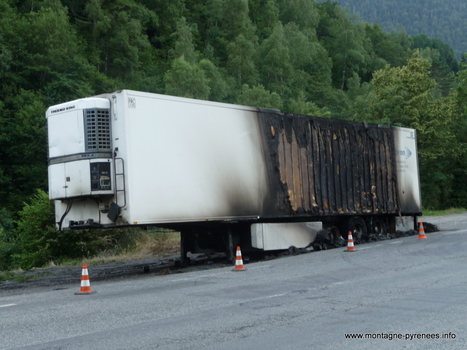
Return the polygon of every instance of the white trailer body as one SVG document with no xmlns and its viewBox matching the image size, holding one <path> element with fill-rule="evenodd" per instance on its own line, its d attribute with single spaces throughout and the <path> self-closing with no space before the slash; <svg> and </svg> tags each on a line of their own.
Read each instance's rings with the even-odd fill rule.
<svg viewBox="0 0 467 350">
<path fill-rule="evenodd" d="M 189 233 L 206 229 L 215 233 L 221 227 L 230 233 L 237 222 L 246 223 L 253 249 L 285 249 L 292 245 L 306 246 L 314 240 L 317 229 L 302 222 L 321 221 L 325 227 L 342 225 L 344 232 L 354 216 L 371 215 L 368 225 L 387 216 L 407 215 L 416 217 L 421 211 L 415 129 L 365 127 L 360 124 L 285 114 L 275 111 L 126 90 L 73 101 L 50 107 L 47 111 L 49 146 L 49 196 L 54 202 L 58 229 L 100 228 L 133 225 L 156 225 L 176 228 Z M 360 171 L 363 179 L 344 173 L 347 167 Z"/>
<path fill-rule="evenodd" d="M 216 220 L 223 220 L 239 216 L 257 216 L 261 211 L 266 189 L 266 175 L 258 124 L 254 116 L 256 109 L 201 101 L 195 102 L 173 97 L 124 90 L 120 92 L 98 98 L 81 100 L 50 108 L 47 113 L 49 126 L 50 154 L 49 180 L 50 198 L 60 200 L 87 196 L 110 194 L 115 197 L 114 202 L 120 204 L 126 203 L 118 218 L 118 224 L 145 224 Z M 83 114 L 96 107 L 108 109 L 111 128 L 112 147 L 105 149 L 108 158 L 102 158 L 96 153 L 86 152 L 83 134 Z M 114 180 L 109 193 L 91 191 L 90 168 L 93 162 L 110 162 Z M 104 215 L 99 219 L 96 201 L 88 199 L 86 205 L 72 206 L 63 224 L 68 227 L 69 221 L 85 221 L 91 219 L 104 225 L 112 225 L 112 221 Z M 58 214 L 64 212 L 65 202 L 57 206 Z M 75 187 L 80 189 L 69 192 Z M 81 157 L 87 160 L 75 160 Z M 59 152 L 59 145 L 64 145 Z"/>
</svg>

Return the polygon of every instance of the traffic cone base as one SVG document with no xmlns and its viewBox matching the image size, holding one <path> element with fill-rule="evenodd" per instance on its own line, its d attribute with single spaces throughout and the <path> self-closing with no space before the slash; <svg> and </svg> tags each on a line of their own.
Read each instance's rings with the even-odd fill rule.
<svg viewBox="0 0 467 350">
<path fill-rule="evenodd" d="M 420 239 L 427 239 L 427 236 L 426 236 L 423 224 L 423 222 L 420 222 L 419 225 L 419 234 L 417 238 Z"/>
<path fill-rule="evenodd" d="M 75 293 L 75 295 L 87 295 L 97 293 L 91 290 L 91 289 L 89 277 L 88 272 L 87 264 L 83 264 L 82 267 L 82 271 L 81 284 L 80 291 Z"/>
<path fill-rule="evenodd" d="M 353 238 L 352 233 L 350 230 L 348 233 L 348 245 L 346 250 L 344 251 L 347 252 L 354 252 L 357 250 L 355 250 Z"/>
<path fill-rule="evenodd" d="M 246 271 L 246 270 L 243 264 L 243 261 L 240 247 L 238 245 L 236 252 L 236 256 L 235 269 L 234 267 L 233 271 Z"/>
</svg>

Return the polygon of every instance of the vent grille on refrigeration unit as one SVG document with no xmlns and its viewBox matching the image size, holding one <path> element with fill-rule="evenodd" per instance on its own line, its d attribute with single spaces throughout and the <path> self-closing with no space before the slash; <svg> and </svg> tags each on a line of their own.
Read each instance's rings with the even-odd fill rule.
<svg viewBox="0 0 467 350">
<path fill-rule="evenodd" d="M 110 151 L 111 149 L 110 115 L 109 110 L 105 109 L 89 109 L 85 111 L 85 133 L 86 151 L 89 152 Z"/>
</svg>

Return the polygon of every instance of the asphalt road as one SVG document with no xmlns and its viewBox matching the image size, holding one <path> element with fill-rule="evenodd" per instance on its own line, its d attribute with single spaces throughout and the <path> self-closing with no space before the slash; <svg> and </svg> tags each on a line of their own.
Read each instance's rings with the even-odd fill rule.
<svg viewBox="0 0 467 350">
<path fill-rule="evenodd" d="M 58 289 L 45 288 L 0 292 L 0 349 L 237 349 L 241 348 L 276 349 L 465 349 L 467 344 L 467 272 L 467 246 L 463 215 L 453 219 L 429 220 L 439 225 L 442 231 L 430 234 L 423 240 L 414 236 L 356 246 L 357 251 L 350 253 L 341 248 L 246 265 L 247 271 L 235 272 L 230 267 L 162 276 L 136 276 L 117 280 L 92 282 L 92 272 L 90 268 L 91 286 L 97 293 L 90 295 L 75 295 L 77 284 L 63 285 Z"/>
</svg>

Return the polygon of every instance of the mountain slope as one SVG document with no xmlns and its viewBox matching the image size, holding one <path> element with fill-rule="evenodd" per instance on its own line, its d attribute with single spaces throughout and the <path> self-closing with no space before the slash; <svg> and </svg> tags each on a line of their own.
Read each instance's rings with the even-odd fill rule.
<svg viewBox="0 0 467 350">
<path fill-rule="evenodd" d="M 343 7 L 347 7 L 351 13 L 359 14 L 361 19 L 367 22 L 381 24 L 385 30 L 392 31 L 396 29 L 398 25 L 402 25 L 406 30 L 409 35 L 421 34 L 425 34 L 430 37 L 439 39 L 453 47 L 457 56 L 461 57 L 464 52 L 467 52 L 467 36 L 464 35 L 467 31 L 467 2 L 464 0 L 414 0 L 410 1 L 402 0 L 336 0 Z"/>
</svg>

